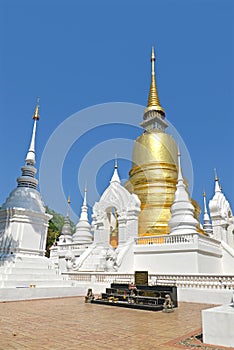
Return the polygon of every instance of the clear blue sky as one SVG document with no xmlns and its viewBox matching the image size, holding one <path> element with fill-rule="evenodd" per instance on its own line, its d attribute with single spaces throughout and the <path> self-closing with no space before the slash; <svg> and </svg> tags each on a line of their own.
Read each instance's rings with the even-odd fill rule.
<svg viewBox="0 0 234 350">
<path fill-rule="evenodd" d="M 209 199 L 213 193 L 213 168 L 216 167 L 224 193 L 233 205 L 234 201 L 234 157 L 233 153 L 234 83 L 234 2 L 230 0 L 189 0 L 120 1 L 24 0 L 0 0 L 0 87 L 1 145 L 0 202 L 3 203 L 11 190 L 16 186 L 16 179 L 24 162 L 32 127 L 32 116 L 37 96 L 41 97 L 40 118 L 37 141 L 37 168 L 40 169 L 40 160 L 45 146 L 54 130 L 71 115 L 87 107 L 108 102 L 127 102 L 146 106 L 150 79 L 150 65 L 149 58 L 151 45 L 155 45 L 157 58 L 157 81 L 160 98 L 168 119 L 176 128 L 186 145 L 193 163 L 194 175 L 193 198 L 201 203 L 204 186 Z M 134 139 L 139 132 L 138 128 L 127 129 L 123 128 L 100 128 L 99 133 L 90 134 L 83 142 L 78 140 L 71 148 L 64 161 L 63 178 L 63 188 L 66 196 L 69 192 L 72 198 L 72 208 L 78 215 L 81 197 L 77 183 L 77 170 L 83 155 L 101 141 L 121 137 Z M 100 192 L 107 186 L 112 170 L 113 162 L 103 161 L 98 172 L 97 187 Z M 127 178 L 130 162 L 120 160 L 119 171 L 122 178 Z M 61 212 L 55 192 L 53 201 L 48 204 L 53 208 Z M 60 156 L 55 151 L 54 158 Z M 85 126 L 86 120 L 80 122 Z"/>
</svg>

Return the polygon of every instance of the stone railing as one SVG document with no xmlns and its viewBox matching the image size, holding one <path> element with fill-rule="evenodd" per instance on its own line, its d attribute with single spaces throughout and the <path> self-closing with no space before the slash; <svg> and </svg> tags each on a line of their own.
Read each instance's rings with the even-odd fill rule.
<svg viewBox="0 0 234 350">
<path fill-rule="evenodd" d="M 180 288 L 191 288 L 214 289 L 228 289 L 234 290 L 234 275 L 209 275 L 203 274 L 195 275 L 163 275 L 149 274 L 149 285 L 174 285 Z M 81 283 L 119 283 L 134 283 L 134 274 L 113 273 L 91 272 L 90 273 L 82 272 L 74 273 L 76 272 L 70 272 L 61 274 L 71 280 L 75 280 Z"/>
<path fill-rule="evenodd" d="M 220 241 L 217 240 L 213 238 L 209 237 L 196 233 L 192 234 L 184 234 L 172 235 L 150 236 L 139 237 L 135 239 L 136 246 L 137 245 L 169 245 L 194 244 L 192 245 L 198 244 L 207 245 L 211 246 L 215 248 L 220 248 Z"/>
<path fill-rule="evenodd" d="M 75 280 L 81 282 L 103 283 L 115 283 L 113 282 L 120 283 L 133 283 L 134 279 L 134 275 L 132 274 L 112 273 L 92 272 L 88 273 L 82 272 L 74 273 L 76 272 L 65 272 L 67 273 L 62 273 L 62 275 L 66 275 L 70 280 Z"/>
<path fill-rule="evenodd" d="M 171 235 L 155 236 L 151 236 L 139 237 L 135 239 L 135 243 L 138 244 L 147 244 L 145 245 L 152 244 L 179 244 L 184 243 L 186 244 L 195 243 L 195 238 L 196 240 L 197 236 L 196 234 L 184 234 L 182 235 Z"/>
<path fill-rule="evenodd" d="M 224 275 L 210 275 L 200 274 L 198 275 L 149 275 L 149 279 L 151 282 L 151 284 L 165 285 L 172 284 L 176 285 L 179 288 L 204 288 L 227 289 L 234 289 L 234 276 Z"/>
<path fill-rule="evenodd" d="M 86 249 L 90 247 L 90 243 L 89 245 L 87 244 L 74 244 L 70 243 L 72 244 L 67 243 L 69 244 L 65 244 L 59 245 L 57 246 L 59 250 L 71 250 L 82 249 Z"/>
</svg>

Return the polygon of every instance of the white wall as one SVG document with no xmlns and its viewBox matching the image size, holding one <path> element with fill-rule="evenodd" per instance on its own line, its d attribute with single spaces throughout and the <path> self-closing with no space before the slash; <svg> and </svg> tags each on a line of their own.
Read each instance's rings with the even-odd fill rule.
<svg viewBox="0 0 234 350">
<path fill-rule="evenodd" d="M 136 245 L 134 251 L 134 270 L 146 270 L 150 273 L 162 274 L 167 273 L 172 274 L 209 273 L 222 273 L 222 258 L 208 251 L 206 252 L 200 252 L 195 246 L 183 245 L 162 245 L 158 244 L 156 245 Z"/>
</svg>

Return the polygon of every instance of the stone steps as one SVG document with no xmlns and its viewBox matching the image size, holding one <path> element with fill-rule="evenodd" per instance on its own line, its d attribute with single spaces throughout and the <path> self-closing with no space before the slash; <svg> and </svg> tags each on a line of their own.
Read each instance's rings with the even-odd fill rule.
<svg viewBox="0 0 234 350">
<path fill-rule="evenodd" d="M 37 287 L 45 287 L 49 289 L 55 287 L 66 288 L 75 284 L 73 281 L 63 280 L 63 277 L 57 273 L 57 270 L 51 268 L 51 264 L 50 260 L 44 257 L 39 257 L 37 256 L 33 257 L 17 256 L 11 262 L 10 259 L 0 267 L 0 283 L 1 291 L 6 288 L 19 289 L 30 288 L 30 284 Z"/>
<path fill-rule="evenodd" d="M 80 268 L 80 271 L 95 271 L 97 266 L 100 266 L 100 262 L 103 257 L 101 254 L 101 252 L 103 249 L 103 247 L 95 247 L 91 253 L 84 261 Z"/>
</svg>

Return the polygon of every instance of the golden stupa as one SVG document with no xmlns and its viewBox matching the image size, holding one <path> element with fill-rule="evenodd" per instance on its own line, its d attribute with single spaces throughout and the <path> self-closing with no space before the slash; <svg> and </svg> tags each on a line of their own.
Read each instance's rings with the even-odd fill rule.
<svg viewBox="0 0 234 350">
<path fill-rule="evenodd" d="M 145 129 L 142 135 L 137 138 L 134 145 L 132 160 L 132 168 L 129 173 L 129 179 L 124 186 L 131 192 L 137 194 L 141 202 L 141 212 L 139 218 L 139 224 L 138 235 L 140 236 L 169 234 L 169 229 L 168 222 L 171 216 L 170 209 L 174 199 L 177 181 L 177 159 L 178 147 L 173 137 L 164 132 L 168 125 L 165 120 L 165 112 L 160 103 L 158 95 L 155 74 L 155 57 L 154 50 L 152 47 L 151 65 L 152 70 L 151 83 L 148 100 L 148 105 L 144 112 L 143 121 L 140 125 Z M 195 205 L 195 216 L 199 216 L 199 208 L 196 202 Z"/>
</svg>

